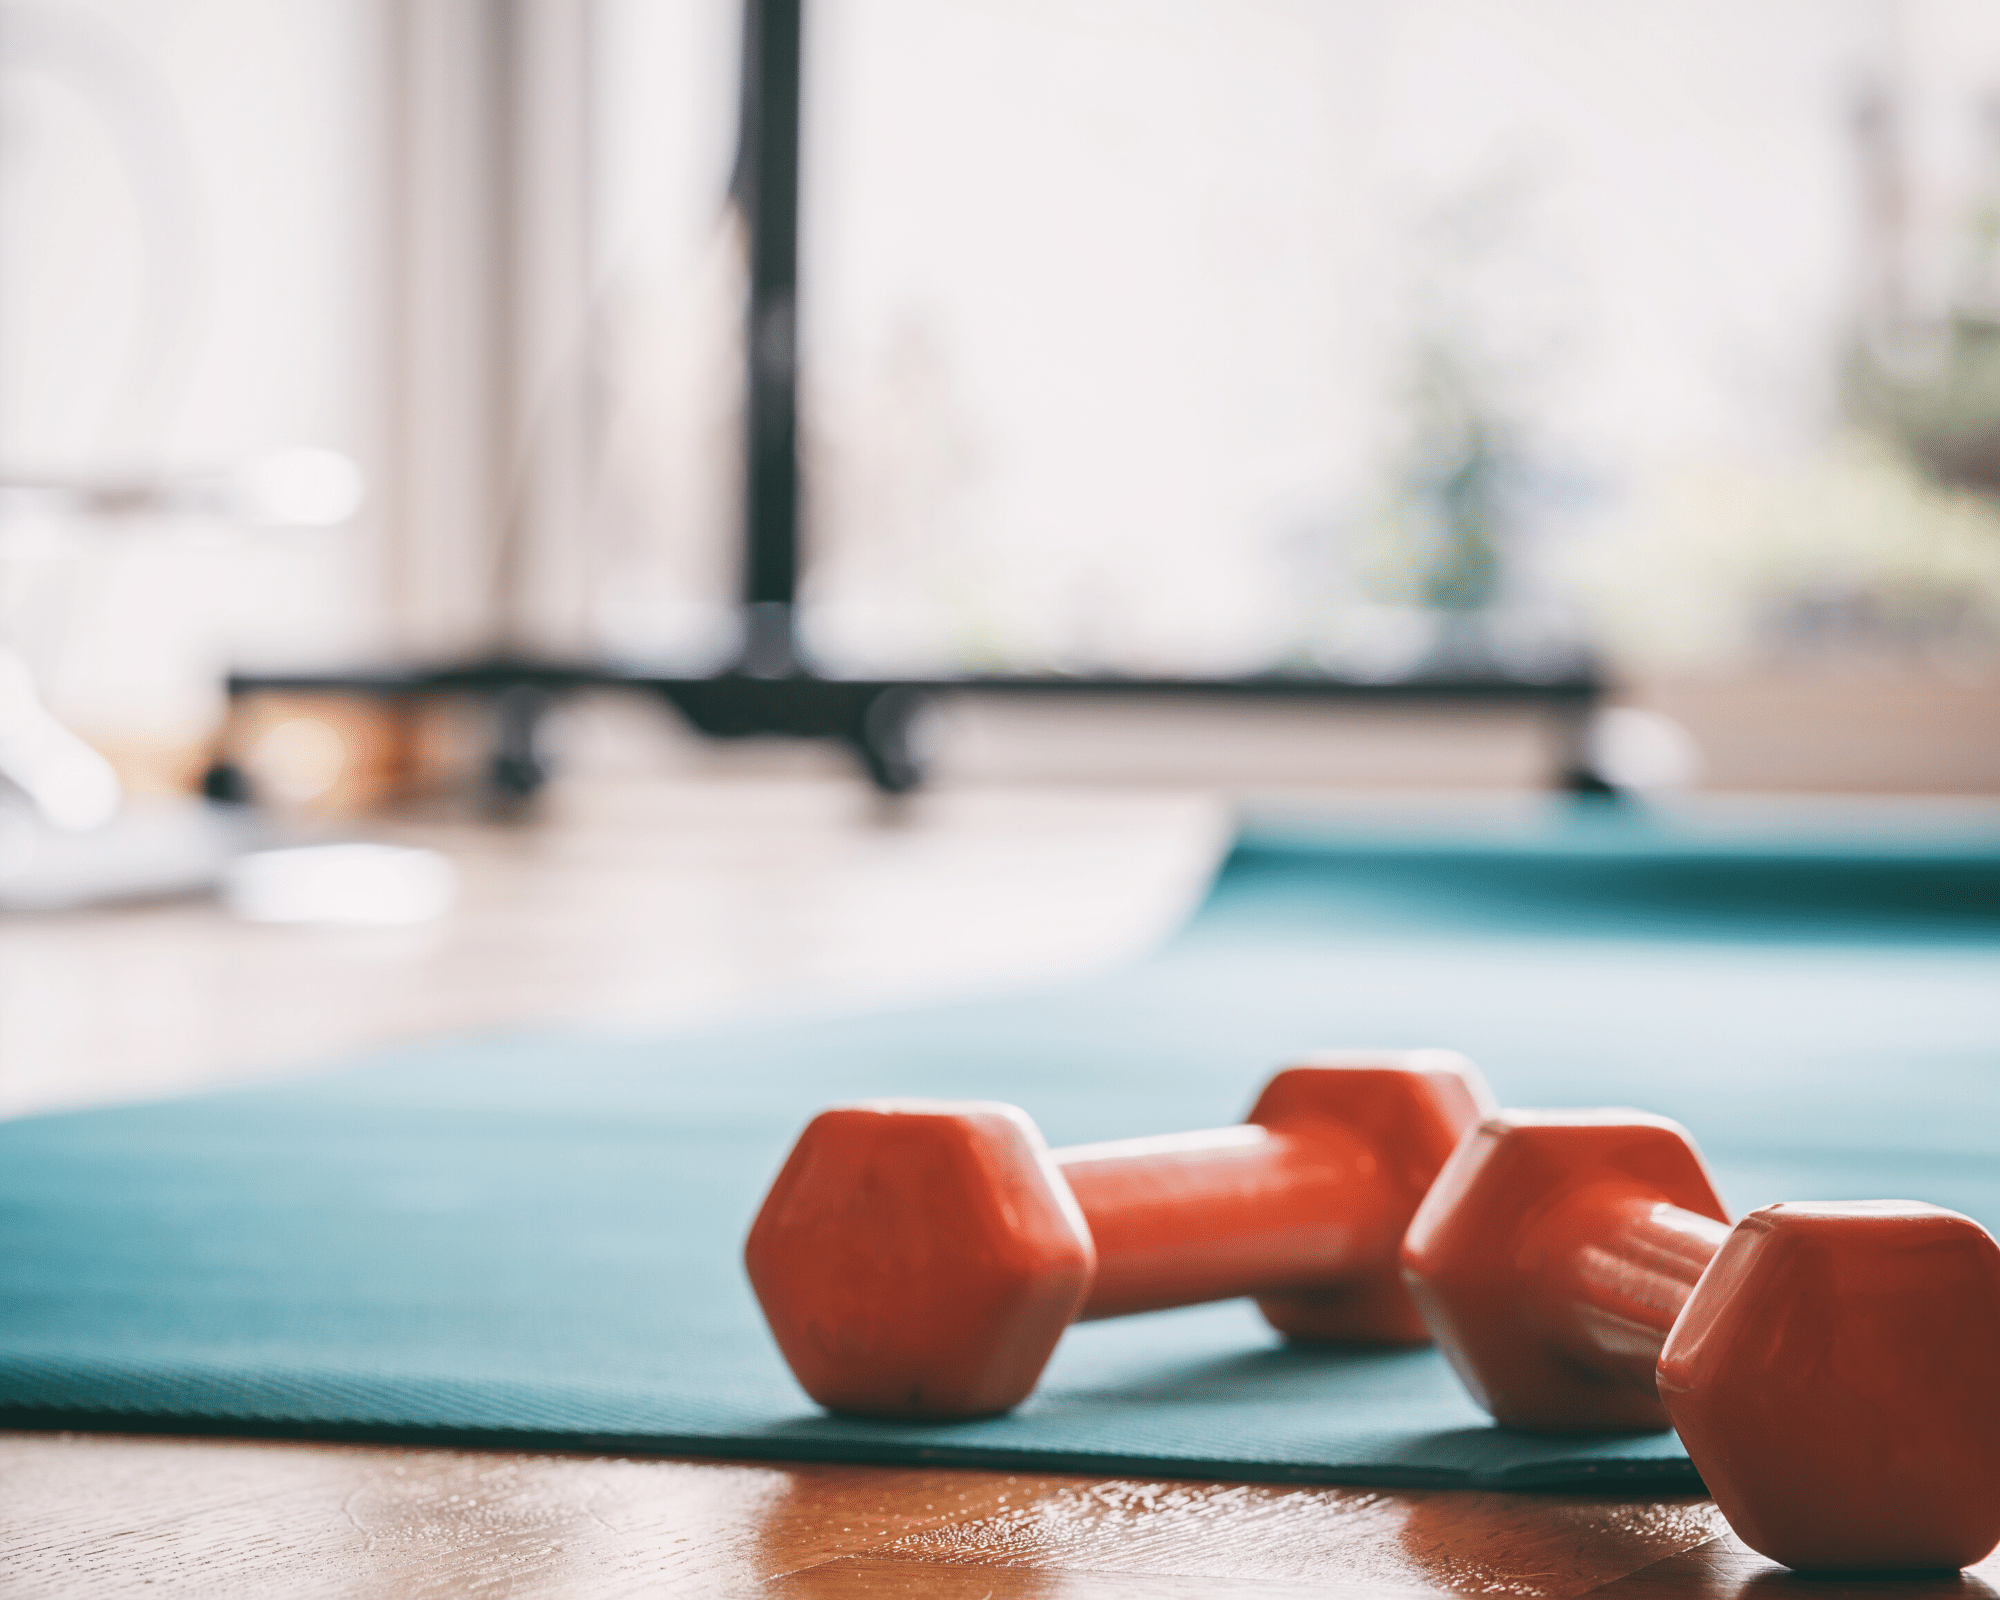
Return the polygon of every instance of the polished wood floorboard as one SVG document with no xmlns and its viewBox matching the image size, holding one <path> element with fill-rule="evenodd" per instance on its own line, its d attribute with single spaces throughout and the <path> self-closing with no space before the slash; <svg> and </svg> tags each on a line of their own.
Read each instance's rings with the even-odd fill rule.
<svg viewBox="0 0 2000 1600">
<path fill-rule="evenodd" d="M 147 1595 L 357 1597 L 704 1595 L 1009 1597 L 1576 1596 L 1642 1600 L 1768 1596 L 1968 1600 L 2000 1589 L 2000 1562 L 1960 1578 L 1834 1583 L 1794 1578 L 1740 1546 L 1707 1501 L 1362 1489 L 843 1466 L 703 1462 L 261 1441 L 0 1433 L 0 1597 Z M 1165 933 L 1192 899 L 1224 835 L 1219 812 L 1196 795 L 993 790 L 940 794 L 885 814 L 846 782 L 718 782 L 559 793 L 541 821 L 514 828 L 408 816 L 363 831 L 447 850 L 465 877 L 460 908 L 425 929 L 329 930 L 248 927 L 199 902 L 0 923 L 0 1113 L 16 1115 L 308 1070 L 345 1051 L 465 1029 L 562 1018 L 646 1027 L 720 1012 L 854 1004 L 1009 984 L 1116 963 Z"/>
<path fill-rule="evenodd" d="M 1794 1576 L 1742 1547 L 1706 1500 L 1257 1485 L 854 1466 L 703 1462 L 261 1441 L 0 1433 L 0 1595 L 187 1595 L 339 1597 L 766 1595 L 778 1600 L 848 1596 L 1035 1597 L 1215 1596 L 1283 1600 L 1296 1596 L 1602 1596 L 1606 1600 L 1843 1600 L 1985 1600 L 2000 1583 L 2000 1560 L 1962 1576 L 1838 1581 Z"/>
</svg>

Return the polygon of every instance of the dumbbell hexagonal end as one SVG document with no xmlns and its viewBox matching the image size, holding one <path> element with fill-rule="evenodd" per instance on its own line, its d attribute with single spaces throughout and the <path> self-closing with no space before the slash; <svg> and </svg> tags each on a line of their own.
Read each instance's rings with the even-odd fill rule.
<svg viewBox="0 0 2000 1600">
<path fill-rule="evenodd" d="M 1808 1570 L 1954 1569 L 1980 1561 L 2000 1540 L 2000 1247 L 1976 1222 L 1956 1213 L 1910 1201 L 1774 1204 L 1740 1221 L 1696 1287 L 1659 1360 L 1659 1389 L 1695 1465 L 1736 1532 L 1751 1546 L 1785 1565 Z"/>
<path fill-rule="evenodd" d="M 836 1108 L 817 1117 L 801 1135 L 752 1227 L 744 1252 L 749 1276 L 779 1348 L 809 1396 L 831 1411 L 874 1416 L 949 1418 L 1001 1413 L 1025 1398 L 1089 1289 L 1096 1257 L 1085 1221 L 1033 1123 L 1019 1109 L 998 1103 L 884 1100 Z"/>
<path fill-rule="evenodd" d="M 1652 1196 L 1719 1221 L 1727 1218 L 1690 1135 L 1671 1120 L 1623 1109 L 1575 1111 L 1507 1111 L 1487 1119 L 1459 1144 L 1416 1213 L 1401 1251 L 1404 1276 L 1436 1339 L 1475 1399 L 1504 1425 L 1546 1431 L 1658 1431 L 1670 1426 L 1665 1410 L 1651 1395 L 1617 1385 L 1562 1353 L 1535 1295 L 1541 1254 L 1552 1242 L 1540 1225 L 1586 1188 Z"/>
<path fill-rule="evenodd" d="M 1427 1342 L 1430 1336 L 1400 1277 L 1396 1244 L 1432 1182 L 1465 1130 L 1494 1109 L 1492 1094 L 1474 1064 L 1456 1052 L 1438 1049 L 1411 1050 L 1322 1052 L 1278 1073 L 1266 1085 L 1245 1121 L 1274 1129 L 1304 1130 L 1317 1121 L 1359 1135 L 1368 1146 L 1384 1188 L 1382 1267 L 1330 1291 L 1259 1297 L 1257 1305 L 1267 1321 L 1287 1337 L 1324 1342 L 1391 1344 Z"/>
</svg>

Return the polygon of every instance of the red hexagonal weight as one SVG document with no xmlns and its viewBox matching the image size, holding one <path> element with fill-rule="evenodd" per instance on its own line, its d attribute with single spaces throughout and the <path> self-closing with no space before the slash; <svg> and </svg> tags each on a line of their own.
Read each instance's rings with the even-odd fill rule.
<svg viewBox="0 0 2000 1600">
<path fill-rule="evenodd" d="M 1977 1223 L 1957 1213 L 1912 1201 L 1776 1204 L 1744 1217 L 1723 1246 L 1670 1334 L 1658 1364 L 1659 1391 L 1699 1472 L 1736 1532 L 1755 1549 L 1789 1566 L 1811 1570 L 1957 1568 L 1983 1560 L 2000 1539 L 2000 1247 Z"/>
<path fill-rule="evenodd" d="M 1658 1345 L 1642 1336 L 1643 1305 L 1620 1305 L 1630 1295 L 1660 1300 L 1677 1285 L 1656 1282 L 1601 1249 L 1612 1218 L 1646 1225 L 1645 1212 L 1674 1207 L 1713 1224 L 1713 1236 L 1693 1259 L 1661 1253 L 1684 1296 L 1726 1230 L 1726 1212 L 1685 1129 L 1667 1119 L 1623 1108 L 1576 1111 L 1507 1111 L 1482 1123 L 1454 1152 L 1414 1217 L 1403 1247 L 1404 1275 L 1438 1342 L 1477 1401 L 1505 1425 L 1545 1431 L 1659 1431 L 1670 1426 L 1651 1379 Z M 1629 1352 L 1620 1352 L 1615 1328 L 1623 1313 L 1634 1323 Z M 1651 1309 L 1663 1330 L 1680 1306 L 1677 1300 Z"/>
<path fill-rule="evenodd" d="M 829 1110 L 803 1132 L 753 1226 L 745 1251 L 750 1280 L 781 1350 L 808 1395 L 830 1410 L 877 1415 L 974 1416 L 1004 1411 L 1024 1399 L 1089 1289 L 1096 1259 L 1089 1231 L 1034 1125 L 1016 1108 L 996 1103 L 886 1100 Z"/>
</svg>

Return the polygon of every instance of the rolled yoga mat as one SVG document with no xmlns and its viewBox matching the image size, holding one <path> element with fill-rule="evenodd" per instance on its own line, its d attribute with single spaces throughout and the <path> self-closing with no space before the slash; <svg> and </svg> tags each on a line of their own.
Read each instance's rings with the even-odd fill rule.
<svg viewBox="0 0 2000 1600">
<path fill-rule="evenodd" d="M 1194 1308 L 1072 1329 L 1031 1401 L 1003 1419 L 920 1426 L 822 1416 L 795 1386 L 765 1332 L 738 1262 L 742 1235 L 791 1140 L 814 1111 L 841 1099 L 897 1093 L 1017 1101 L 1058 1145 L 1235 1121 L 1268 1071 L 1312 1047 L 1437 1044 L 1465 1050 L 1510 1104 L 1631 1103 L 1679 1117 L 1697 1132 L 1737 1210 L 1780 1198 L 1911 1196 L 2000 1223 L 2000 843 L 1826 845 L 1695 840 L 1615 818 L 1486 840 L 1260 835 L 1240 840 L 1192 921 L 1158 953 L 1119 974 L 1067 987 L 885 1014 L 733 1025 L 652 1038 L 546 1031 L 407 1049 L 303 1081 L 0 1124 L 0 1425 L 240 1434 L 1415 1485 L 1694 1487 L 1675 1437 L 1545 1438 L 1492 1428 L 1432 1350 L 1367 1352 L 1284 1346 L 1243 1303 Z"/>
</svg>

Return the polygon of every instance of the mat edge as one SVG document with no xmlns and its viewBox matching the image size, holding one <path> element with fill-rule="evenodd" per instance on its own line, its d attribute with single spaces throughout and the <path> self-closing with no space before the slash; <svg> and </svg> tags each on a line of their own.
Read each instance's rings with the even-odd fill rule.
<svg viewBox="0 0 2000 1600">
<path fill-rule="evenodd" d="M 1667 1459 L 1618 1461 L 1565 1465 L 1529 1464 L 1497 1469 L 1455 1469 L 1176 1458 L 967 1446 L 918 1447 L 869 1441 L 766 1440 L 739 1435 L 599 1434 L 380 1423 L 341 1423 L 54 1409 L 0 1408 L 0 1429 L 50 1433 L 133 1434 L 154 1437 L 222 1438 L 603 1455 L 685 1457 L 711 1461 L 828 1465 L 917 1466 L 1239 1482 L 1312 1484 L 1397 1489 L 1470 1489 L 1555 1492 L 1707 1493 L 1690 1462 Z"/>
</svg>

